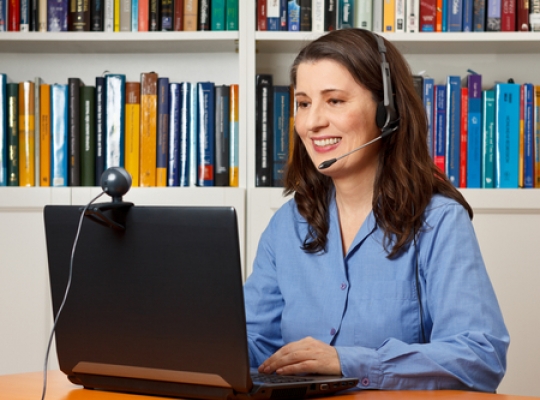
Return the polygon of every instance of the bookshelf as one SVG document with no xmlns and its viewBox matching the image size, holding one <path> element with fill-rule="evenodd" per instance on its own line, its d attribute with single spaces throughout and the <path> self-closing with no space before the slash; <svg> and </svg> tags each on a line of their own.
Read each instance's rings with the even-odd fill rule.
<svg viewBox="0 0 540 400">
<path fill-rule="evenodd" d="M 141 72 L 155 71 L 174 80 L 204 81 L 240 84 L 240 188 L 133 188 L 124 198 L 137 204 L 180 205 L 234 205 L 238 212 L 245 276 L 249 274 L 260 234 L 275 211 L 285 201 L 280 188 L 255 188 L 255 74 L 273 73 L 275 84 L 287 84 L 289 67 L 298 50 L 308 41 L 317 38 L 321 33 L 301 32 L 255 32 L 255 1 L 240 1 L 240 28 L 238 32 L 154 32 L 0 33 L 0 71 L 7 73 L 14 82 L 40 76 L 46 83 L 67 82 L 68 76 L 78 76 L 88 85 L 106 70 L 126 74 L 127 80 L 138 80 Z M 540 396 L 540 383 L 535 375 L 536 361 L 540 356 L 540 347 L 534 333 L 540 331 L 540 320 L 533 310 L 540 300 L 537 288 L 540 277 L 536 247 L 540 231 L 540 190 L 466 190 L 462 191 L 476 212 L 474 222 L 486 263 L 512 336 L 508 372 L 498 392 Z M 0 337 L 7 338 L 0 343 L 0 374 L 41 370 L 46 341 L 51 327 L 45 242 L 41 210 L 48 204 L 83 204 L 99 192 L 98 188 L 4 188 L 0 189 L 0 267 Z M 405 55 L 414 73 L 423 71 L 441 82 L 449 74 L 466 75 L 468 67 L 483 75 L 484 85 L 513 78 L 517 81 L 540 83 L 535 66 L 540 63 L 540 32 L 486 32 L 482 33 L 441 33 L 385 34 Z"/>
</svg>

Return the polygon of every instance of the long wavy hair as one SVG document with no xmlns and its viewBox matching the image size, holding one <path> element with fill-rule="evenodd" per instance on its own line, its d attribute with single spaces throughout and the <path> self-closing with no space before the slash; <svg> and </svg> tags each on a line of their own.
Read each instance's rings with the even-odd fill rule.
<svg viewBox="0 0 540 400">
<path fill-rule="evenodd" d="M 383 39 L 387 50 L 386 58 L 389 65 L 396 109 L 400 118 L 398 130 L 382 140 L 373 192 L 372 207 L 377 224 L 384 232 L 384 246 L 390 259 L 395 256 L 414 239 L 422 227 L 424 212 L 433 195 L 439 193 L 455 200 L 467 210 L 472 220 L 473 211 L 462 195 L 434 163 L 429 153 L 427 143 L 427 118 L 422 101 L 416 93 L 409 65 L 399 51 L 387 40 Z M 296 57 L 290 71 L 291 82 L 296 89 L 297 70 L 300 64 L 326 60 L 333 60 L 346 68 L 358 84 L 370 91 L 377 103 L 383 100 L 383 84 L 381 74 L 381 56 L 373 33 L 362 29 L 353 28 L 332 31 L 305 46 Z M 284 185 L 284 195 L 293 194 L 300 214 L 307 220 L 310 230 L 303 244 L 304 251 L 314 253 L 325 250 L 329 225 L 329 206 L 333 192 L 333 183 L 330 178 L 320 173 L 313 164 L 299 136 L 295 132 L 292 155 L 288 163 Z"/>
</svg>

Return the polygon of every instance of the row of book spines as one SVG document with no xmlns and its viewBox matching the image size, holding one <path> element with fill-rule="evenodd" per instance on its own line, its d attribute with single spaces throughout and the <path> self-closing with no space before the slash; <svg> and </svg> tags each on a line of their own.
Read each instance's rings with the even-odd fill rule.
<svg viewBox="0 0 540 400">
<path fill-rule="evenodd" d="M 168 78 L 160 78 L 160 89 L 165 92 L 166 100 L 153 89 L 140 91 L 140 82 L 128 82 L 125 105 L 126 135 L 115 135 L 114 145 L 109 145 L 109 134 L 103 139 L 95 127 L 101 126 L 100 118 L 95 111 L 99 107 L 102 90 L 93 86 L 80 86 L 75 97 L 70 93 L 71 83 L 79 78 L 70 78 L 70 86 L 41 84 L 36 91 L 34 82 L 9 83 L 4 86 L 7 90 L 0 90 L 0 122 L 6 122 L 5 139 L 0 125 L 0 186 L 65 186 L 69 183 L 73 186 L 99 186 L 99 178 L 105 167 L 118 165 L 125 166 L 132 176 L 134 186 L 144 186 L 239 186 L 238 151 L 238 84 L 216 86 L 210 82 L 199 83 L 193 90 L 190 83 L 168 83 Z M 226 154 L 220 158 L 213 154 L 203 154 L 211 159 L 211 163 L 195 165 L 199 144 L 205 153 L 210 146 Z M 216 120 L 216 126 L 205 126 L 205 143 L 198 143 L 198 118 L 202 127 L 209 121 Z M 216 105 L 205 98 L 203 106 L 197 102 L 203 98 L 202 88 L 216 93 Z M 219 140 L 218 135 L 214 135 L 219 129 L 224 139 L 218 146 L 214 146 L 213 140 Z M 39 118 L 40 130 L 34 130 L 35 114 Z M 215 166 L 219 174 L 213 174 L 215 156 L 222 163 Z M 158 103 L 170 103 L 170 107 L 157 109 Z M 37 93 L 39 107 L 35 108 L 34 97 Z M 111 163 L 115 165 L 98 165 L 104 159 L 104 164 Z M 73 102 L 80 104 L 80 108 L 73 107 Z M 109 123 L 102 129 L 109 132 Z M 74 124 L 80 129 L 73 133 Z M 34 163 L 39 163 L 40 168 L 34 168 Z M 115 153 L 114 158 L 108 153 Z"/>
<path fill-rule="evenodd" d="M 313 31 L 322 32 L 337 29 L 356 27 L 381 32 L 458 32 L 503 31 L 540 31 L 540 14 L 529 5 L 529 0 L 379 0 L 371 1 L 349 0 L 299 0 L 293 1 L 257 0 L 257 29 L 275 31 Z"/>
<path fill-rule="evenodd" d="M 540 187 L 540 147 L 534 140 L 540 138 L 540 121 L 535 120 L 540 114 L 540 87 L 529 84 L 496 84 L 492 90 L 481 90 L 481 75 L 469 75 L 467 87 L 461 87 L 461 76 L 449 76 L 445 85 L 434 85 L 432 79 L 425 77 L 423 95 L 429 126 L 428 146 L 432 153 L 436 165 L 447 174 L 449 178 L 456 186 L 464 188 L 527 188 Z"/>
<path fill-rule="evenodd" d="M 59 1 L 49 0 L 0 0 L 0 31 L 21 31 L 25 32 L 34 31 L 104 31 L 108 32 L 131 31 L 196 31 L 210 30 L 214 31 L 231 30 L 238 30 L 239 22 L 239 15 L 238 0 L 157 0 L 63 0 Z"/>
</svg>

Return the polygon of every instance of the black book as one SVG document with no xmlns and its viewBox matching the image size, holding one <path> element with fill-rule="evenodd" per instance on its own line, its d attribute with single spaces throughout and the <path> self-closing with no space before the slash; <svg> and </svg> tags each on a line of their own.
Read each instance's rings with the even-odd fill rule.
<svg viewBox="0 0 540 400">
<path fill-rule="evenodd" d="M 173 0 L 160 0 L 161 6 L 161 31 L 173 31 Z"/>
<path fill-rule="evenodd" d="M 96 136 L 95 140 L 96 154 L 96 160 L 95 164 L 96 172 L 95 176 L 96 182 L 96 186 L 101 186 L 101 177 L 104 171 L 105 161 L 104 144 L 105 146 L 105 114 L 104 116 L 106 102 L 105 95 L 105 77 L 96 77 L 96 90 L 95 113 L 95 128 Z"/>
<path fill-rule="evenodd" d="M 150 0 L 149 7 L 149 31 L 160 31 L 161 29 L 161 8 L 160 10 L 161 1 L 159 0 Z"/>
<path fill-rule="evenodd" d="M 90 31 L 103 31 L 103 27 L 104 9 L 103 5 L 105 0 L 90 0 L 90 14 L 91 22 Z"/>
<path fill-rule="evenodd" d="M 273 117 L 271 111 L 273 107 L 272 101 L 273 91 L 273 79 L 272 75 L 266 74 L 258 74 L 256 77 L 256 162 L 255 169 L 256 179 L 255 186 L 262 187 L 272 186 L 273 162 L 273 140 L 272 136 L 273 128 Z"/>
<path fill-rule="evenodd" d="M 325 6 L 324 27 L 325 31 L 331 31 L 336 29 L 337 13 L 337 0 L 325 0 Z"/>
<path fill-rule="evenodd" d="M 6 106 L 7 116 L 7 146 L 8 150 L 7 165 L 7 186 L 19 186 L 19 84 L 11 82 L 6 84 L 6 98 L 7 102 Z"/>
<path fill-rule="evenodd" d="M 68 164 L 69 168 L 69 186 L 80 186 L 81 181 L 80 172 L 80 87 L 84 85 L 80 78 L 68 78 L 68 129 L 69 151 L 69 160 Z"/>
<path fill-rule="evenodd" d="M 229 168 L 230 146 L 229 124 L 230 120 L 229 108 L 230 92 L 230 86 L 226 85 L 215 86 L 215 165 L 214 186 L 229 186 Z"/>
<path fill-rule="evenodd" d="M 198 9 L 198 30 L 203 31 L 210 30 L 211 28 L 210 22 L 211 2 L 210 0 L 199 0 Z"/>
<path fill-rule="evenodd" d="M 300 0 L 300 31 L 311 31 L 312 29 L 312 13 L 311 0 Z"/>
</svg>

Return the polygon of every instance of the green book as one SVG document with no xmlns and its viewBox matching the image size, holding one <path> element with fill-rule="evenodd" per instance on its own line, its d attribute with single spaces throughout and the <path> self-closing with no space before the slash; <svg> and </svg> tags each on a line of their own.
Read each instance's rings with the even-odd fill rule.
<svg viewBox="0 0 540 400">
<path fill-rule="evenodd" d="M 220 31 L 225 30 L 226 0 L 211 0 L 211 31 Z"/>
<path fill-rule="evenodd" d="M 238 0 L 227 0 L 226 13 L 226 30 L 235 31 L 239 30 L 239 4 Z"/>
<path fill-rule="evenodd" d="M 495 166 L 494 162 L 495 140 L 495 94 L 494 90 L 487 90 L 482 92 L 482 156 L 481 160 L 482 164 L 481 173 L 482 181 L 482 188 L 494 188 Z"/>
<path fill-rule="evenodd" d="M 81 186 L 93 186 L 95 183 L 95 173 L 96 145 L 95 140 L 96 136 L 95 129 L 95 86 L 84 86 L 80 88 L 80 148 L 81 170 Z"/>
<path fill-rule="evenodd" d="M 6 88 L 7 112 L 7 179 L 7 186 L 19 186 L 19 83 L 7 83 Z"/>
</svg>

